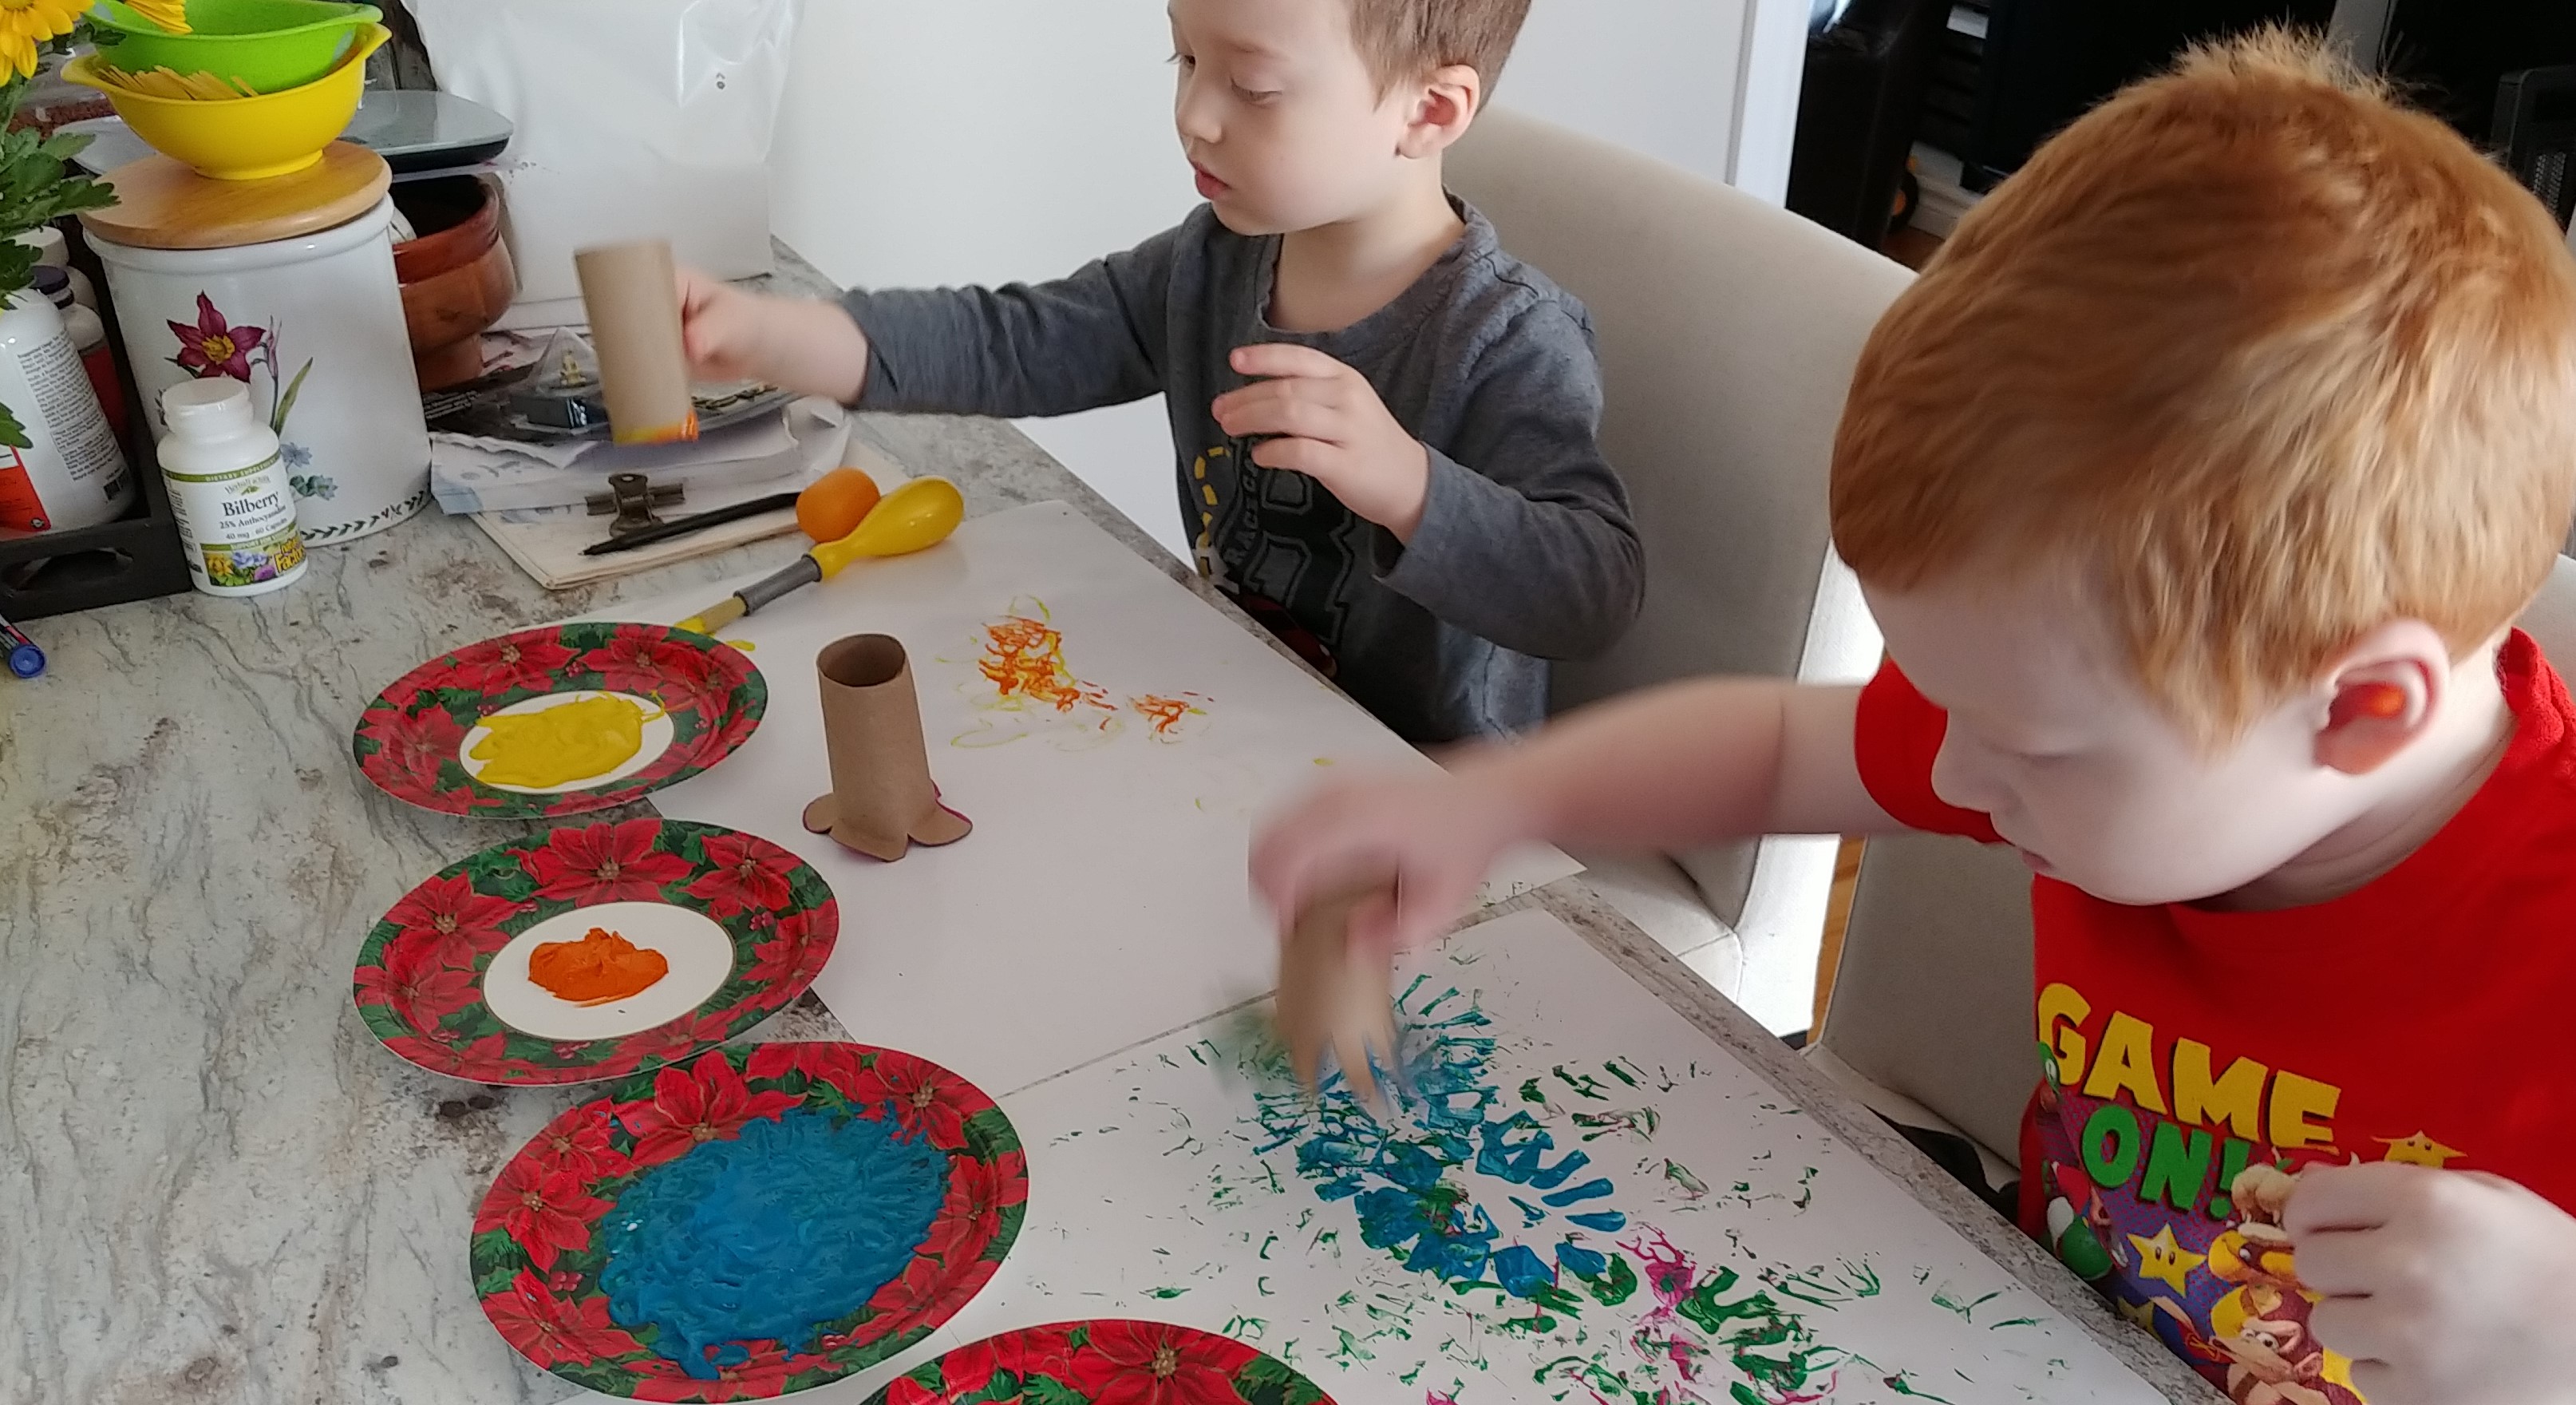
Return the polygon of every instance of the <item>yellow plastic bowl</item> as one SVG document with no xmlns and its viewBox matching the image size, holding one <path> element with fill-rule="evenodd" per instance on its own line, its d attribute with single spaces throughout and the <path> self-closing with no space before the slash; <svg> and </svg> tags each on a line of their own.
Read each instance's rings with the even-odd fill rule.
<svg viewBox="0 0 2576 1405">
<path fill-rule="evenodd" d="M 346 129 L 360 102 L 366 57 L 390 38 L 390 30 L 381 24 L 365 26 L 335 69 L 312 83 L 260 96 L 226 100 L 192 100 L 157 96 L 112 85 L 95 74 L 95 56 L 76 57 L 62 70 L 65 80 L 101 90 L 138 138 L 209 177 L 228 180 L 255 180 L 287 174 L 316 164 L 322 151 Z"/>
</svg>

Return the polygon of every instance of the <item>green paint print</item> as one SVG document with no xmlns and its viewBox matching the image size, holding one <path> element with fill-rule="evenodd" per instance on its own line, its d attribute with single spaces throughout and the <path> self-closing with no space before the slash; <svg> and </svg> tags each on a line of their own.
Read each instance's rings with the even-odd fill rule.
<svg viewBox="0 0 2576 1405">
<path fill-rule="evenodd" d="M 1571 1089 L 1580 1097 L 1595 1101 L 1608 1101 L 1608 1094 L 1600 1091 L 1603 1085 L 1598 1077 L 1588 1074 L 1576 1073 L 1570 1074 L 1562 1064 L 1552 1069 L 1554 1077 Z"/>
<path fill-rule="evenodd" d="M 1882 1385 L 1898 1395 L 1934 1402 L 1938 1405 L 1951 1405 L 1945 1398 L 1930 1393 L 1913 1384 L 1905 1373 L 1900 1372 L 1883 1378 Z"/>
<path fill-rule="evenodd" d="M 1591 1142 L 1605 1136 L 1618 1135 L 1632 1136 L 1641 1141 L 1650 1141 L 1661 1124 L 1657 1109 L 1648 1106 L 1631 1110 L 1594 1113 L 1577 1111 L 1570 1114 L 1570 1120 L 1584 1130 L 1580 1140 Z"/>
<path fill-rule="evenodd" d="M 1711 1187 L 1687 1167 L 1667 1158 L 1663 1163 L 1663 1175 L 1679 1187 L 1685 1199 L 1695 1201 L 1707 1196 Z"/>
<path fill-rule="evenodd" d="M 1931 1300 L 1935 1305 L 1959 1315 L 1962 1319 L 1973 1323 L 1973 1314 L 1976 1308 L 2001 1295 L 2000 1290 L 1991 1291 L 1972 1299 L 1962 1300 L 1952 1292 L 1946 1283 L 1932 1293 Z"/>
</svg>

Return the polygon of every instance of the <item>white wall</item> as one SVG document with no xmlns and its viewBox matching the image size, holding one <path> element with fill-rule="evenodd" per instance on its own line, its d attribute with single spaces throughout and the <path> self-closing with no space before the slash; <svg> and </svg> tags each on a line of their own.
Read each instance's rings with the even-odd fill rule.
<svg viewBox="0 0 2576 1405">
<path fill-rule="evenodd" d="M 1746 0 L 1533 0 L 1532 10 L 1495 97 L 1506 105 L 1657 157 L 1713 180 L 1730 179 L 1736 95 L 1734 80 L 1743 50 Z"/>
<path fill-rule="evenodd" d="M 1169 27 L 1160 4 L 1140 0 L 808 0 L 772 159 L 775 231 L 839 283 L 876 286 L 1005 281 L 1053 277 L 1177 222 L 1196 202 L 1170 123 Z M 1538 0 L 1502 86 L 1503 102 L 1779 200 L 1784 187 L 1806 0 Z M 1022 427 L 1176 553 L 1184 552 L 1167 426 L 1158 400 Z"/>
</svg>

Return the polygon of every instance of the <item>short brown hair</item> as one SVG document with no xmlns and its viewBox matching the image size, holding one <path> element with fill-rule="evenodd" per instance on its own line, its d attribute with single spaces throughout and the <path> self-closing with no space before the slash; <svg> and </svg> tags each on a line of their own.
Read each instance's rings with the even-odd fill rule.
<svg viewBox="0 0 2576 1405">
<path fill-rule="evenodd" d="M 1465 65 L 1476 70 L 1488 95 L 1496 84 L 1529 10 L 1530 0 L 1349 0 L 1352 33 L 1358 50 L 1377 79 L 1382 92 L 1450 65 Z"/>
<path fill-rule="evenodd" d="M 1866 582 L 1902 590 L 1965 566 L 2071 568 L 2094 594 L 2147 693 L 2205 747 L 2225 743 L 2372 629 L 2399 617 L 2431 623 L 2461 658 L 2510 624 L 2544 581 L 2576 509 L 2576 260 L 2541 204 L 2445 126 L 2405 107 L 2315 42 L 2278 30 L 2194 49 L 2166 74 L 2134 84 L 2064 130 L 1971 214 L 1875 328 L 1861 357 L 1834 447 L 1831 518 L 1838 550 Z"/>
</svg>

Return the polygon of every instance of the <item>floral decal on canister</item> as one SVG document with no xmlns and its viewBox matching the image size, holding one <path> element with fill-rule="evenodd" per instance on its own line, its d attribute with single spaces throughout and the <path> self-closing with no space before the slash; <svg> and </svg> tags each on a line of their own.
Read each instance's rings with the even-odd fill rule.
<svg viewBox="0 0 2576 1405">
<path fill-rule="evenodd" d="M 254 372 L 265 372 L 272 395 L 269 428 L 280 437 L 280 458 L 290 475 L 290 487 L 297 497 L 333 498 L 337 482 L 325 474 L 301 472 L 311 464 L 310 450 L 285 439 L 285 430 L 297 398 L 315 362 L 309 357 L 291 379 L 283 377 L 276 327 L 235 324 L 218 309 L 205 291 L 198 294 L 196 323 L 167 322 L 181 349 L 170 361 L 195 379 L 227 377 L 255 387 Z"/>
</svg>

